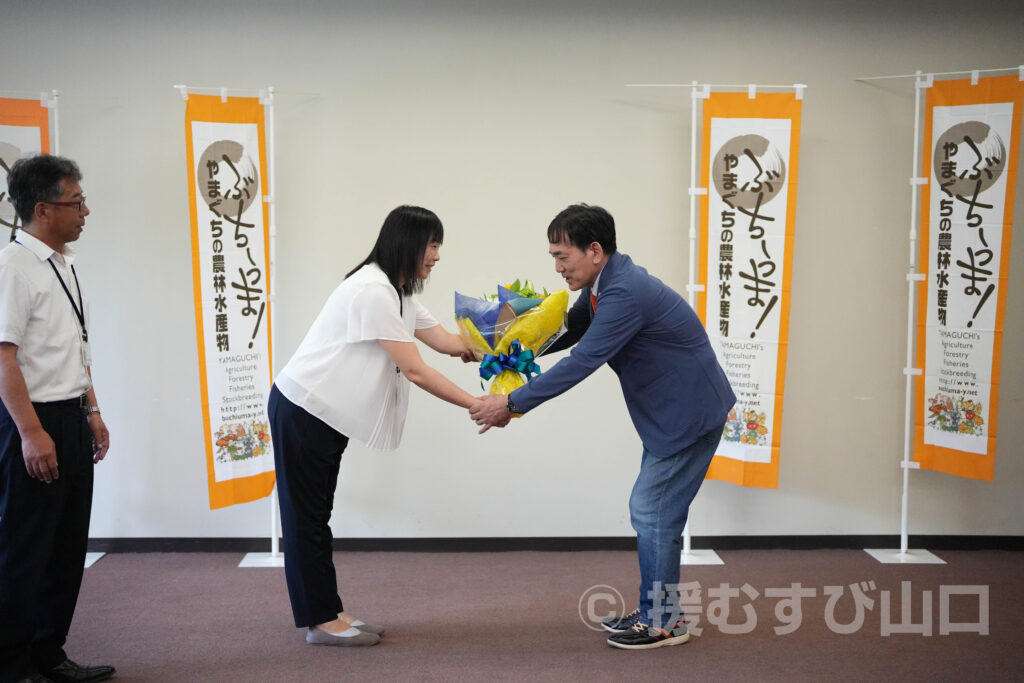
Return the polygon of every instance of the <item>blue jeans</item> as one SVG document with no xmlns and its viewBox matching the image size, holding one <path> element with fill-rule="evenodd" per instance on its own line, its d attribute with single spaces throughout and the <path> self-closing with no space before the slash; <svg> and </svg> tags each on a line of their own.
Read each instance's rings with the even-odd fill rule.
<svg viewBox="0 0 1024 683">
<path fill-rule="evenodd" d="M 630 498 L 631 523 L 637 534 L 638 557 L 641 577 L 639 606 L 643 623 L 668 629 L 682 618 L 678 590 L 681 560 L 680 538 L 687 521 L 689 507 L 702 483 L 721 438 L 724 425 L 699 437 L 695 443 L 666 458 L 657 458 L 644 448 L 640 471 Z"/>
</svg>

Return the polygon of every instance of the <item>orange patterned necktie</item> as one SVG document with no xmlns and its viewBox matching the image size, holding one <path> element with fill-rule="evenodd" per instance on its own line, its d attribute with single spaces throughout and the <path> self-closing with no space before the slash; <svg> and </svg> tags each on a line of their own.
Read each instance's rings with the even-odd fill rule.
<svg viewBox="0 0 1024 683">
<path fill-rule="evenodd" d="M 590 301 L 592 309 L 592 310 L 596 315 L 597 296 L 592 292 L 591 291 L 590 297 Z"/>
</svg>

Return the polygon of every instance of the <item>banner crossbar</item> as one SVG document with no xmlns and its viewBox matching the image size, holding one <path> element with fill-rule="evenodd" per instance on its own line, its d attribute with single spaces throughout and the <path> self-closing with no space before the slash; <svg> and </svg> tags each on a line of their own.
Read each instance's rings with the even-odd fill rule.
<svg viewBox="0 0 1024 683">
<path fill-rule="evenodd" d="M 791 89 L 799 90 L 807 88 L 807 85 L 798 83 L 781 85 L 767 85 L 746 83 L 742 84 L 699 84 L 695 82 L 690 84 L 656 83 L 624 84 L 624 87 L 633 88 L 702 88 L 706 87 L 711 88 L 733 88 L 741 90 L 746 90 L 751 87 L 759 89 L 780 89 L 784 90 Z"/>
<path fill-rule="evenodd" d="M 183 100 L 187 100 L 188 94 L 204 94 L 222 96 L 257 97 L 264 101 L 268 98 L 268 87 L 236 88 L 226 88 L 222 86 L 213 87 L 199 86 L 193 86 L 182 84 L 174 84 L 173 88 L 179 91 Z M 283 94 L 287 95 L 320 96 L 321 93 L 315 92 L 295 91 L 274 89 L 274 94 L 279 95 Z"/>
<path fill-rule="evenodd" d="M 956 71 L 944 72 L 934 72 L 928 75 L 935 76 L 970 75 L 984 73 L 1007 72 L 1019 72 L 1022 76 L 1022 80 L 1024 80 L 1024 65 L 1018 65 L 1018 66 L 989 69 L 980 69 Z M 915 74 L 908 74 L 865 77 L 855 78 L 854 81 L 866 81 L 896 79 L 911 78 L 918 78 L 921 74 L 919 72 Z"/>
<path fill-rule="evenodd" d="M 58 92 L 54 90 L 48 92 L 44 90 L 10 90 L 0 89 L 0 97 L 15 99 L 42 100 L 48 99 L 52 94 Z"/>
</svg>

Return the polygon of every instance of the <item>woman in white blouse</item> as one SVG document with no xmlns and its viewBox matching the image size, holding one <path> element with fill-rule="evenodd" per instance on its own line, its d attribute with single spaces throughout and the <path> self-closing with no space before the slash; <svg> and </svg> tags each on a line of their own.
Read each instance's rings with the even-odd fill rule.
<svg viewBox="0 0 1024 683">
<path fill-rule="evenodd" d="M 420 207 L 400 206 L 387 215 L 371 254 L 333 291 L 289 363 L 278 373 L 268 401 L 281 513 L 287 584 L 296 627 L 307 627 L 306 641 L 311 644 L 340 645 L 372 645 L 379 642 L 383 629 L 364 622 L 345 612 L 338 594 L 329 523 L 342 454 L 351 437 L 374 449 L 393 450 L 400 441 L 406 414 L 410 381 L 441 399 L 467 409 L 478 400 L 422 361 L 415 339 L 438 352 L 468 360 L 474 358 L 458 335 L 446 331 L 416 298 L 438 259 L 444 228 L 435 213 Z"/>
</svg>

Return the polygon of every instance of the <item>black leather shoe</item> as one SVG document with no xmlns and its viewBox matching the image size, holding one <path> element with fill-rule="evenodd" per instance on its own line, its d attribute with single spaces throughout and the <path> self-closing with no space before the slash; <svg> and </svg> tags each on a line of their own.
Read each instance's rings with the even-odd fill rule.
<svg viewBox="0 0 1024 683">
<path fill-rule="evenodd" d="M 80 665 L 69 659 L 67 659 L 57 666 L 43 673 L 45 677 L 58 683 L 94 683 L 111 678 L 115 672 L 115 668 L 107 665 L 93 666 L 86 666 Z"/>
<path fill-rule="evenodd" d="M 36 673 L 26 678 L 20 680 L 18 683 L 52 683 L 52 680 L 46 677 L 41 674 Z"/>
</svg>

